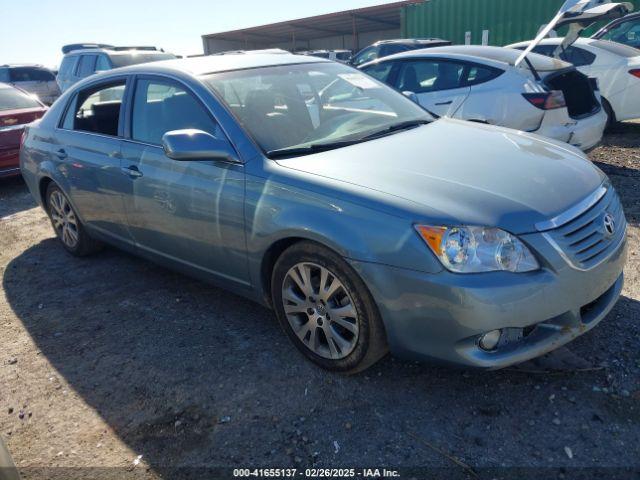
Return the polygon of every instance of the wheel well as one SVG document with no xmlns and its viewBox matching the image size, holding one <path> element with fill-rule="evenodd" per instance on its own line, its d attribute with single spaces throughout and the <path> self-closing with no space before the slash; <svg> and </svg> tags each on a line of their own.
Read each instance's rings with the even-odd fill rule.
<svg viewBox="0 0 640 480">
<path fill-rule="evenodd" d="M 47 208 L 46 207 L 46 194 L 49 184 L 53 182 L 52 178 L 46 177 L 45 177 L 40 180 L 39 187 L 39 192 L 43 207 Z"/>
<path fill-rule="evenodd" d="M 263 287 L 263 293 L 266 303 L 270 306 L 272 306 L 271 297 L 271 278 L 273 269 L 278 259 L 283 252 L 290 247 L 295 244 L 302 241 L 306 241 L 307 239 L 299 237 L 289 237 L 277 241 L 268 248 L 262 259 L 261 272 L 261 283 Z"/>
</svg>

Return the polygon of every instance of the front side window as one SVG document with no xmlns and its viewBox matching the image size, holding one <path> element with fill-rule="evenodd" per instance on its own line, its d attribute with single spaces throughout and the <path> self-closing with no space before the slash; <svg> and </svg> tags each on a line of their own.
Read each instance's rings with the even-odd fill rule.
<svg viewBox="0 0 640 480">
<path fill-rule="evenodd" d="M 86 77 L 94 73 L 95 69 L 95 65 L 97 56 L 95 55 L 82 55 L 79 62 L 77 71 L 77 75 L 82 78 Z"/>
<path fill-rule="evenodd" d="M 220 138 L 221 134 L 218 126 L 207 112 L 202 104 L 190 93 L 176 84 L 160 81 L 143 79 L 137 82 L 134 97 L 131 135 L 132 139 L 146 143 L 157 145 L 162 145 L 162 136 L 169 131 L 184 129 L 199 129 Z"/>
<path fill-rule="evenodd" d="M 325 148 L 343 142 L 365 141 L 376 133 L 407 122 L 428 122 L 432 118 L 421 108 L 399 93 L 363 73 L 340 63 L 317 63 L 297 64 L 241 70 L 203 76 L 204 82 L 214 90 L 236 117 L 239 122 L 265 151 L 274 155 L 276 151 L 320 147 Z"/>
<path fill-rule="evenodd" d="M 462 87 L 463 73 L 465 68 L 464 64 L 450 61 L 434 60 L 417 60 L 403 63 L 399 72 L 397 82 L 399 91 L 410 91 L 416 93 L 424 93 L 457 88 Z"/>
<path fill-rule="evenodd" d="M 380 63 L 369 66 L 363 69 L 364 72 L 378 80 L 386 83 L 394 63 L 390 61 L 388 62 Z"/>
<path fill-rule="evenodd" d="M 91 87 L 78 93 L 69 106 L 62 125 L 64 129 L 102 134 L 117 137 L 119 128 L 120 111 L 125 88 L 125 80 L 98 87 Z"/>
</svg>

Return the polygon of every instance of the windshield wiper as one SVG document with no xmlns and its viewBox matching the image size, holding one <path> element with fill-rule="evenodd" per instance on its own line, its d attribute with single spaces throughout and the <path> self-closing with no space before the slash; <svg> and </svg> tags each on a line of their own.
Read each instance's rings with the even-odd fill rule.
<svg viewBox="0 0 640 480">
<path fill-rule="evenodd" d="M 398 123 L 394 124 L 372 133 L 362 138 L 361 140 L 364 141 L 383 136 L 393 133 L 398 131 L 405 130 L 417 127 L 421 125 L 427 124 L 432 122 L 431 120 L 421 119 L 417 119 Z"/>
<path fill-rule="evenodd" d="M 358 140 L 339 141 L 306 145 L 301 147 L 290 147 L 268 151 L 266 155 L 270 158 L 277 158 L 289 156 L 307 155 L 320 152 L 336 149 L 362 142 L 362 139 L 356 139 Z"/>
</svg>

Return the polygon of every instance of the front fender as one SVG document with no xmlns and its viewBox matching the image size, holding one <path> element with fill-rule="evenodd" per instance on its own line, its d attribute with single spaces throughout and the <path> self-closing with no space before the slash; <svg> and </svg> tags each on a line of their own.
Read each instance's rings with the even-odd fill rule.
<svg viewBox="0 0 640 480">
<path fill-rule="evenodd" d="M 274 176 L 268 179 L 247 177 L 246 209 L 247 231 L 247 249 L 252 280 L 256 286 L 260 284 L 262 262 L 265 255 L 274 244 L 286 239 L 299 238 L 317 242 L 331 249 L 346 259 L 389 265 L 432 273 L 440 272 L 443 268 L 416 233 L 409 219 L 376 210 L 374 204 L 370 207 L 344 199 L 339 195 L 332 195 L 313 186 L 295 186 Z"/>
</svg>

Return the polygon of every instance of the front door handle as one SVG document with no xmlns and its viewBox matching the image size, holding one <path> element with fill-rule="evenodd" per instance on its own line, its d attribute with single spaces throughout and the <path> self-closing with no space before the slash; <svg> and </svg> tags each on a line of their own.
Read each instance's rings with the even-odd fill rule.
<svg viewBox="0 0 640 480">
<path fill-rule="evenodd" d="M 61 160 L 63 160 L 67 158 L 68 156 L 65 150 L 64 149 L 60 149 L 54 154 Z"/>
<path fill-rule="evenodd" d="M 443 102 L 439 103 L 434 104 L 438 106 L 450 105 L 454 102 L 451 100 Z"/>
<path fill-rule="evenodd" d="M 123 174 L 128 176 L 132 178 L 138 178 L 143 176 L 143 173 L 134 165 L 132 165 L 128 167 L 121 167 L 121 171 Z"/>
</svg>

